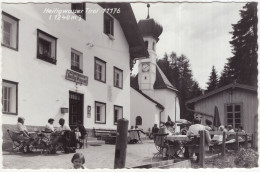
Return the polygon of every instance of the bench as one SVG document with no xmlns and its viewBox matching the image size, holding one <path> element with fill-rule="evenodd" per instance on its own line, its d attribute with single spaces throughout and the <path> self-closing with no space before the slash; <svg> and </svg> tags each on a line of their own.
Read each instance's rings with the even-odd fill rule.
<svg viewBox="0 0 260 172">
<path fill-rule="evenodd" d="M 94 133 L 95 137 L 96 137 L 100 140 L 104 140 L 106 144 L 107 143 L 115 143 L 116 141 L 116 130 L 106 129 L 95 129 L 94 127 L 93 131 L 94 129 Z"/>
</svg>

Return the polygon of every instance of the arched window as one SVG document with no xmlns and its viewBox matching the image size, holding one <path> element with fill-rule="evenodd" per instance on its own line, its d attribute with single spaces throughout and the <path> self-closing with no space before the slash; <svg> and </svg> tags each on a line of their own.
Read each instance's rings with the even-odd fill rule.
<svg viewBox="0 0 260 172">
<path fill-rule="evenodd" d="M 145 45 L 148 50 L 148 41 L 145 41 Z"/>
<path fill-rule="evenodd" d="M 142 125 L 142 120 L 141 116 L 137 116 L 136 119 L 136 125 Z"/>
</svg>

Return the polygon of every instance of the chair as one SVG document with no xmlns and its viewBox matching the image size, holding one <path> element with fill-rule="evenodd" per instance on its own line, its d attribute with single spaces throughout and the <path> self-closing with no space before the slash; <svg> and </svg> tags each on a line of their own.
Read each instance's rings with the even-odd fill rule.
<svg viewBox="0 0 260 172">
<path fill-rule="evenodd" d="M 21 134 L 20 132 L 15 132 L 8 129 L 7 131 L 12 141 L 13 145 L 12 147 L 13 151 L 17 151 L 19 150 L 23 151 L 23 147 L 25 146 L 25 142 L 24 140 L 20 140 L 19 137 Z"/>
<path fill-rule="evenodd" d="M 165 139 L 168 134 L 154 134 L 154 140 L 155 146 L 158 151 L 159 152 L 155 154 L 154 157 L 164 156 L 163 155 L 163 150 L 164 148 L 168 148 L 168 145 L 166 139 Z"/>
</svg>

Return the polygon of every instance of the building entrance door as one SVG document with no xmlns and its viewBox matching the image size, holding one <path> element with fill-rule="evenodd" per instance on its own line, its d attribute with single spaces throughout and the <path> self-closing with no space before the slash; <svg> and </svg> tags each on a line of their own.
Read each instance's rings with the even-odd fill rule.
<svg viewBox="0 0 260 172">
<path fill-rule="evenodd" d="M 84 95 L 82 94 L 77 93 L 69 91 L 69 124 L 71 127 L 75 127 L 77 125 L 77 121 L 80 121 L 81 124 L 83 124 L 83 103 Z"/>
</svg>

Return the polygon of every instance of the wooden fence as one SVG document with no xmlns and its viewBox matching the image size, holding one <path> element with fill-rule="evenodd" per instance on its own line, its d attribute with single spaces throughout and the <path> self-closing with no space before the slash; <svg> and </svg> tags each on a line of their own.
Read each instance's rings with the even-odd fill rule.
<svg viewBox="0 0 260 172">
<path fill-rule="evenodd" d="M 255 143 L 254 138 L 255 140 L 254 134 L 249 133 L 235 132 L 222 132 L 210 131 L 209 134 L 212 135 L 223 135 L 223 141 L 221 145 L 221 155 L 224 156 L 225 156 L 226 150 L 226 137 L 229 135 L 235 135 L 235 142 L 233 142 L 235 145 L 235 150 L 237 150 L 237 152 L 240 148 L 239 144 L 239 136 L 242 136 L 246 139 L 242 142 L 240 142 L 240 143 L 244 143 L 244 147 L 247 148 L 248 148 L 248 144 L 250 141 L 252 149 L 253 148 L 255 148 Z M 205 131 L 200 131 L 199 134 L 200 139 L 199 144 L 199 163 L 202 168 L 205 166 L 205 149 L 206 131 L 204 130 Z M 214 144 L 213 147 L 214 149 Z"/>
</svg>

